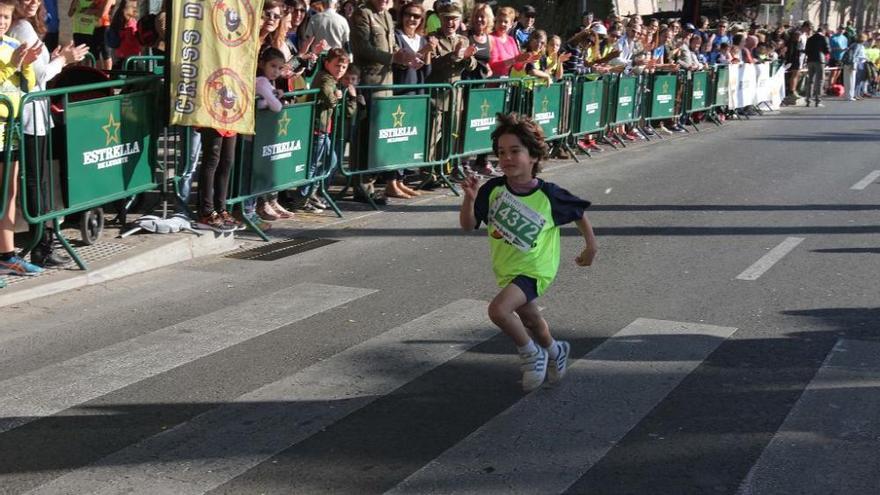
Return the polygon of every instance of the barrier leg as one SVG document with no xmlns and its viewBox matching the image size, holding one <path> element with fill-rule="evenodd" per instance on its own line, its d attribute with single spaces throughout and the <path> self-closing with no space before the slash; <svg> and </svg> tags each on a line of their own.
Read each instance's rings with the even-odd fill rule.
<svg viewBox="0 0 880 495">
<path fill-rule="evenodd" d="M 248 229 L 252 231 L 265 242 L 269 242 L 270 238 L 250 219 L 248 215 L 242 215 L 242 218 L 245 224 L 247 225 Z"/>
<path fill-rule="evenodd" d="M 362 183 L 358 182 L 355 187 L 358 192 L 366 199 L 368 203 L 374 210 L 378 211 L 380 210 L 378 206 L 375 202 L 372 196 L 367 191 L 364 187 Z"/>
<path fill-rule="evenodd" d="M 459 192 L 455 186 L 449 179 L 445 171 L 446 166 L 443 164 L 440 168 L 440 178 L 443 183 L 448 187 L 455 196 L 460 196 Z"/>
<path fill-rule="evenodd" d="M 38 222 L 36 234 L 32 238 L 27 246 L 20 253 L 21 257 L 25 256 L 29 253 L 40 243 L 42 239 L 45 234 L 45 222 Z"/>
<path fill-rule="evenodd" d="M 326 189 L 325 184 L 324 186 L 323 180 L 320 185 L 320 191 L 321 195 L 337 216 L 337 217 L 342 218 L 343 216 L 338 206 L 335 202 L 332 197 Z"/>
<path fill-rule="evenodd" d="M 55 234 L 57 238 L 67 252 L 75 262 L 81 270 L 88 270 L 88 266 L 80 257 L 77 252 L 69 243 L 67 239 L 63 236 L 62 231 L 60 224 L 56 224 L 56 229 Z"/>
</svg>

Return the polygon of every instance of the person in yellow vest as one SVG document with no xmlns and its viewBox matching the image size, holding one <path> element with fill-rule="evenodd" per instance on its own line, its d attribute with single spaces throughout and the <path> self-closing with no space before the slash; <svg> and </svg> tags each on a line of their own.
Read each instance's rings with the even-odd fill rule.
<svg viewBox="0 0 880 495">
<path fill-rule="evenodd" d="M 0 93 L 10 101 L 12 106 L 13 116 L 18 115 L 21 93 L 30 89 L 36 84 L 35 73 L 32 64 L 42 52 L 43 44 L 39 42 L 33 45 L 23 44 L 6 35 L 12 25 L 13 15 L 17 4 L 16 0 L 0 0 Z M 0 142 L 0 175 L 5 175 L 10 181 L 6 197 L 5 214 L 0 220 L 0 275 L 34 276 L 43 271 L 40 267 L 27 262 L 15 254 L 14 242 L 15 208 L 17 199 L 18 163 L 14 158 L 11 163 L 5 163 L 5 142 Z M 4 105 L 0 105 L 0 136 L 5 136 L 5 127 L 9 114 L 9 109 Z M 0 287 L 5 286 L 5 282 L 0 278 Z M 11 165 L 11 174 L 7 168 Z"/>
</svg>

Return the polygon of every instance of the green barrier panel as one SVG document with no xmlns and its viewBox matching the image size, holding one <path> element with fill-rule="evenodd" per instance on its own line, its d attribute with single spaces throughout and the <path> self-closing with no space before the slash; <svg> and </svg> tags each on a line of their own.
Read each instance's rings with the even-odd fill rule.
<svg viewBox="0 0 880 495">
<path fill-rule="evenodd" d="M 719 107 L 720 106 L 728 106 L 728 90 L 729 66 L 717 66 L 716 71 L 715 102 L 713 106 Z"/>
<path fill-rule="evenodd" d="M 337 148 L 344 107 L 338 103 L 334 110 L 333 131 L 328 137 L 330 144 L 322 163 L 316 164 L 315 149 L 316 125 L 315 114 L 318 110 L 314 97 L 320 92 L 316 88 L 288 93 L 284 96 L 301 99 L 306 98 L 310 100 L 285 105 L 279 112 L 264 110 L 257 111 L 255 119 L 255 136 L 238 138 L 234 169 L 231 175 L 233 185 L 227 202 L 230 206 L 274 192 L 315 184 L 330 206 L 338 216 L 342 216 L 336 204 L 323 188 L 323 181 L 335 172 L 329 169 L 330 150 L 336 150 L 337 164 L 341 158 L 341 153 Z M 271 240 L 249 218 L 244 217 L 245 224 L 265 241 Z M 320 174 L 316 175 L 316 166 L 322 167 Z"/>
<path fill-rule="evenodd" d="M 541 126 L 545 134 L 545 139 L 549 141 L 563 137 L 567 135 L 562 128 L 562 110 L 563 92 L 566 85 L 563 83 L 554 83 L 548 86 L 544 85 L 536 85 L 532 90 L 532 109 L 531 116 L 534 121 Z"/>
<path fill-rule="evenodd" d="M 95 100 L 69 103 L 65 112 L 66 121 L 77 125 L 66 125 L 68 207 L 72 209 L 87 209 L 97 204 L 102 204 L 154 188 L 151 160 L 156 129 L 156 116 L 155 91 L 144 91 Z"/>
<path fill-rule="evenodd" d="M 308 169 L 311 165 L 313 138 L 312 126 L 302 124 L 313 122 L 315 109 L 314 102 L 289 105 L 277 113 L 269 111 L 258 111 L 255 124 L 255 134 L 250 146 L 251 168 L 250 183 L 246 189 L 249 194 L 263 194 L 283 189 L 293 188 L 308 182 Z"/>
<path fill-rule="evenodd" d="M 573 112 L 577 117 L 577 122 L 573 127 L 573 134 L 580 135 L 600 131 L 605 128 L 605 102 L 606 80 L 604 79 L 580 81 L 578 85 L 579 89 L 579 104 L 577 112 Z"/>
<path fill-rule="evenodd" d="M 490 152 L 492 148 L 491 134 L 497 126 L 496 113 L 507 113 L 508 88 L 467 88 L 466 107 L 464 113 L 465 119 L 460 128 L 462 146 L 457 156 Z"/>
<path fill-rule="evenodd" d="M 373 171 L 401 168 L 401 164 L 410 164 L 427 161 L 430 124 L 429 118 L 431 101 L 429 95 L 411 95 L 405 96 L 374 97 L 372 101 L 369 118 L 371 146 L 369 150 L 367 168 Z"/>
<path fill-rule="evenodd" d="M 653 79 L 650 107 L 649 119 L 651 120 L 672 118 L 675 113 L 675 99 L 677 87 L 677 75 L 655 75 Z"/>
<path fill-rule="evenodd" d="M 52 220 L 59 224 L 60 217 L 81 212 L 148 191 L 155 190 L 158 186 L 153 176 L 159 127 L 158 116 L 161 78 L 154 76 L 142 76 L 120 80 L 27 93 L 22 98 L 21 107 L 56 96 L 64 108 L 64 124 L 56 122 L 59 142 L 66 150 L 58 155 L 51 139 L 48 143 L 48 160 L 59 160 L 65 179 L 61 185 L 67 193 L 67 206 L 56 206 L 51 186 L 35 202 L 40 205 L 40 212 L 32 212 L 26 207 L 22 208 L 24 218 L 29 223 L 38 225 L 40 230 L 25 251 L 32 249 L 40 239 L 44 222 Z M 28 161 L 45 159 L 31 155 L 31 151 L 23 147 L 19 150 L 22 184 L 27 183 Z M 81 269 L 88 268 L 58 229 L 56 233 L 58 239 Z M 106 93 L 121 90 L 119 95 L 77 101 L 70 101 L 98 93 Z M 15 136 L 21 142 L 24 138 L 22 125 L 16 119 Z M 22 205 L 28 205 L 27 188 L 20 188 Z M 58 178 L 50 166 L 48 184 L 54 184 Z M 42 181 L 38 175 L 35 180 Z"/>
<path fill-rule="evenodd" d="M 691 76 L 688 104 L 688 112 L 702 111 L 711 107 L 709 100 L 709 74 L 704 71 L 692 72 Z"/>
<path fill-rule="evenodd" d="M 612 124 L 616 125 L 628 123 L 638 120 L 636 101 L 636 96 L 638 84 L 638 77 L 632 76 L 620 76 L 616 82 L 616 90 L 614 93 L 616 100 L 611 99 L 614 105 L 615 115 L 614 120 Z"/>
</svg>

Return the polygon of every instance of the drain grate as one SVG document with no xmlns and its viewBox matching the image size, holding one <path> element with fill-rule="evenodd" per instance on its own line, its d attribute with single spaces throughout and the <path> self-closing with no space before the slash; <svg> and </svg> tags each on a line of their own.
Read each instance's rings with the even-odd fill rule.
<svg viewBox="0 0 880 495">
<path fill-rule="evenodd" d="M 331 239 L 317 238 L 293 238 L 288 240 L 271 243 L 235 253 L 225 256 L 228 258 L 247 260 L 272 261 L 315 249 L 335 243 L 340 241 Z"/>
</svg>

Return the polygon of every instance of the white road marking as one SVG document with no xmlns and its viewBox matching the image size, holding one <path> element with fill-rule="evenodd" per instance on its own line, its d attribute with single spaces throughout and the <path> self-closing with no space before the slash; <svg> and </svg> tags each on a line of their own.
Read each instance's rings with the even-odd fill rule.
<svg viewBox="0 0 880 495">
<path fill-rule="evenodd" d="M 746 280 L 751 281 L 756 280 L 801 243 L 805 238 L 790 237 L 772 249 L 751 266 L 737 276 L 736 279 L 741 280 Z"/>
<path fill-rule="evenodd" d="M 348 415 L 497 334 L 497 330 L 488 321 L 485 301 L 460 300 L 399 326 L 290 376 L 239 397 L 233 402 L 204 413 L 183 424 L 112 454 L 91 466 L 72 472 L 34 490 L 30 494 L 202 494 L 231 480 L 286 449 L 317 433 Z"/>
<path fill-rule="evenodd" d="M 555 387 L 547 387 L 528 395 L 392 489 L 389 494 L 492 493 L 518 494 L 561 493 L 574 483 L 599 460 L 713 351 L 735 332 L 736 328 L 639 318 L 584 357 L 572 363 L 567 376 Z"/>
<path fill-rule="evenodd" d="M 880 489 L 880 413 L 880 342 L 841 339 L 827 357 L 749 473 L 740 488 L 739 495 L 756 495 L 786 493 L 809 494 L 876 494 Z"/>
<path fill-rule="evenodd" d="M 264 334 L 375 292 L 376 290 L 308 283 L 290 287 L 255 300 L 251 300 L 186 321 L 0 382 L 0 432 L 7 431 L 45 416 L 51 415 Z"/>
<path fill-rule="evenodd" d="M 850 188 L 853 190 L 862 190 L 866 189 L 869 185 L 873 184 L 880 176 L 880 170 L 875 170 L 867 175 L 867 176 L 855 184 Z"/>
</svg>

